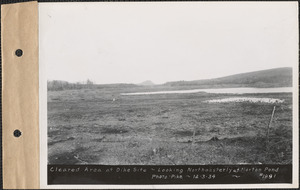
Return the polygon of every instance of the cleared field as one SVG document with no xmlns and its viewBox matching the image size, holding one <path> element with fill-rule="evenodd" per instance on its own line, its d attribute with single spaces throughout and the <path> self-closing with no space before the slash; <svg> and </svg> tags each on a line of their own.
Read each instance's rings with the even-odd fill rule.
<svg viewBox="0 0 300 190">
<path fill-rule="evenodd" d="M 86 89 L 55 91 L 48 91 L 48 164 L 105 164 L 109 165 L 126 164 L 157 164 L 164 165 L 197 164 L 213 164 L 270 163 L 283 164 L 292 162 L 292 93 L 262 94 L 251 94 L 243 95 L 196 93 L 190 94 L 160 94 L 154 95 L 120 96 L 124 89 L 117 90 L 105 89 Z M 209 100 L 221 99 L 233 97 L 270 98 L 284 100 L 284 102 L 229 102 L 209 103 Z M 266 132 L 274 105 L 276 109 L 270 132 L 269 150 L 266 147 Z"/>
</svg>

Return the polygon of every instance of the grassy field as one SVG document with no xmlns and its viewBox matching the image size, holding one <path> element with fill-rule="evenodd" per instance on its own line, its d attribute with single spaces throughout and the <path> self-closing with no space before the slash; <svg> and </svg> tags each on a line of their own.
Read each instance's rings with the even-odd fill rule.
<svg viewBox="0 0 300 190">
<path fill-rule="evenodd" d="M 128 164 L 157 164 L 164 165 L 197 164 L 239 164 L 246 163 L 250 164 L 269 163 L 283 164 L 292 162 L 292 93 L 266 94 L 246 94 L 242 95 L 197 93 L 191 94 L 180 94 L 125 96 L 120 96 L 120 92 L 131 92 L 135 90 L 104 88 L 102 89 L 86 89 L 55 91 L 48 91 L 48 164 L 105 164 L 109 165 Z M 247 97 L 276 98 L 284 100 L 284 103 L 252 103 L 248 102 L 224 103 L 205 103 L 206 100 L 227 98 L 232 97 Z M 276 109 L 270 132 L 269 149 L 266 148 L 266 132 L 274 105 Z"/>
</svg>

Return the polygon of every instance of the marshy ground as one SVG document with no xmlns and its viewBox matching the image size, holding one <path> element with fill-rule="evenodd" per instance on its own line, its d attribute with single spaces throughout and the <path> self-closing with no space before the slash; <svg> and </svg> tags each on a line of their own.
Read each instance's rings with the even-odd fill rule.
<svg viewBox="0 0 300 190">
<path fill-rule="evenodd" d="M 80 89 L 76 90 L 48 91 L 48 164 L 83 164 L 130 165 L 136 164 L 145 165 L 157 164 L 161 165 L 210 164 L 261 164 L 287 164 L 292 162 L 292 93 L 287 93 L 234 95 L 230 94 L 212 94 L 204 93 L 121 96 L 122 90 L 108 89 Z M 249 101 L 209 102 L 209 100 L 224 99 L 233 97 L 266 98 L 285 100 L 281 102 L 253 102 Z M 276 109 L 270 130 L 269 143 L 269 148 L 267 149 L 266 133 L 274 105 Z"/>
</svg>

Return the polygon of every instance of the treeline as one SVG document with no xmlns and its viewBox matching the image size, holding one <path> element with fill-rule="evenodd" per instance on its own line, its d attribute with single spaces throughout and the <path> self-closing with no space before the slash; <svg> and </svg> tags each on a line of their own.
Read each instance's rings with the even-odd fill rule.
<svg viewBox="0 0 300 190">
<path fill-rule="evenodd" d="M 168 82 L 163 85 L 175 87 L 187 86 L 210 87 L 256 87 L 260 88 L 262 87 L 266 88 L 271 87 L 291 87 L 293 79 L 292 74 L 292 68 L 287 67 L 285 68 L 279 68 L 264 70 L 245 73 L 237 74 L 219 78 L 190 81 L 180 81 Z"/>
<path fill-rule="evenodd" d="M 94 88 L 94 83 L 88 79 L 87 81 L 83 82 L 72 83 L 65 81 L 55 80 L 51 81 L 47 81 L 47 87 L 48 91 L 58 91 L 62 90 L 77 89 L 87 89 Z"/>
</svg>

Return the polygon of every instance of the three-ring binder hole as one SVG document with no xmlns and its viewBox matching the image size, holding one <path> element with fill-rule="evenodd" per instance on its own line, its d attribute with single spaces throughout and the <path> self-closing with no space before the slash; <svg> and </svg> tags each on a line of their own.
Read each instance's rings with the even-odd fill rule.
<svg viewBox="0 0 300 190">
<path fill-rule="evenodd" d="M 23 51 L 21 49 L 17 49 L 15 52 L 15 54 L 17 57 L 21 57 L 23 55 Z"/>
<path fill-rule="evenodd" d="M 15 138 L 16 137 L 20 137 L 22 133 L 21 132 L 20 130 L 15 130 L 14 133 Z"/>
</svg>

